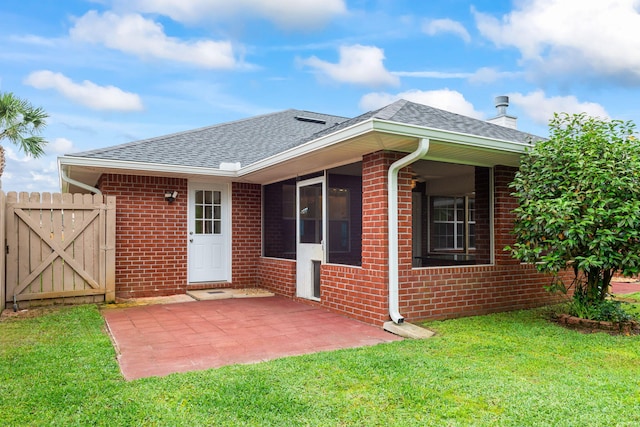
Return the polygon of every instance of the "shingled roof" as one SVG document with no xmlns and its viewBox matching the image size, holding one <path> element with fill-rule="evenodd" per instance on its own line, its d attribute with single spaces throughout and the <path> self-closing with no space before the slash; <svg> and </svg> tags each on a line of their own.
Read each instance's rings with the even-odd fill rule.
<svg viewBox="0 0 640 427">
<path fill-rule="evenodd" d="M 343 121 L 335 126 L 312 135 L 309 139 L 314 139 L 372 118 L 399 123 L 419 126 L 453 132 L 478 136 L 510 142 L 529 143 L 544 139 L 539 136 L 494 124 L 481 120 L 405 100 L 399 100 L 380 109 L 368 112 L 354 118 Z"/>
<path fill-rule="evenodd" d="M 348 118 L 299 110 L 290 109 L 283 111 L 216 125 L 89 151 L 69 154 L 69 156 L 185 166 L 216 168 L 223 162 L 234 163 L 239 162 L 244 166 L 279 153 L 300 144 L 300 141 L 315 133 L 334 126 Z"/>
<path fill-rule="evenodd" d="M 530 143 L 543 138 L 531 134 L 405 100 L 399 100 L 385 107 L 350 119 L 343 117 L 292 109 L 202 128 L 69 155 L 75 157 L 129 161 L 196 167 L 217 168 L 223 163 L 240 163 L 245 166 L 280 153 L 323 136 L 333 133 L 373 118 L 388 121 L 518 143 Z"/>
</svg>

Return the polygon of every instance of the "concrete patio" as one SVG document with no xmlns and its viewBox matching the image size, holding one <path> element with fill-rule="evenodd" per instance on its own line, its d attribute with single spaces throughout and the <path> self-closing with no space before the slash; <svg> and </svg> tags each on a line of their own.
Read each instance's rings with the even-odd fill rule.
<svg viewBox="0 0 640 427">
<path fill-rule="evenodd" d="M 385 331 L 381 328 L 365 324 L 325 310 L 278 296 L 262 298 L 239 298 L 158 304 L 121 308 L 104 309 L 103 314 L 118 352 L 118 358 L 124 377 L 129 380 L 153 376 L 163 376 L 173 373 L 216 368 L 224 365 L 254 363 L 284 357 L 337 349 L 358 347 L 400 340 L 401 338 Z"/>
</svg>

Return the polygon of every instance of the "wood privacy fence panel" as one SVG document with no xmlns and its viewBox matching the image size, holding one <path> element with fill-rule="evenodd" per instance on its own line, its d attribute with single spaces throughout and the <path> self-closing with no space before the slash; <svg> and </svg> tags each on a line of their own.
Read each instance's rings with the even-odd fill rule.
<svg viewBox="0 0 640 427">
<path fill-rule="evenodd" d="M 5 249 L 5 232 L 6 220 L 5 222 L 6 214 L 5 201 L 6 199 L 4 191 L 0 191 L 0 313 L 4 307 L 5 297 L 5 255 L 4 257 Z"/>
<path fill-rule="evenodd" d="M 41 300 L 68 300 L 93 302 L 98 301 L 114 301 L 115 294 L 115 197 L 111 196 L 74 194 L 26 193 L 9 192 L 6 196 L 6 240 L 7 244 L 6 267 L 6 293 L 5 300 L 8 306 L 14 302 Z"/>
</svg>

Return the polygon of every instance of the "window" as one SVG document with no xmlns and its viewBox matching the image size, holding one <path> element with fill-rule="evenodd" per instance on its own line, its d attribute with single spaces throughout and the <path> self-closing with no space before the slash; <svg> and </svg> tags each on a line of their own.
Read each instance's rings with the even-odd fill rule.
<svg viewBox="0 0 640 427">
<path fill-rule="evenodd" d="M 472 197 L 432 197 L 433 211 L 433 235 L 435 250 L 462 250 L 475 248 L 475 199 Z M 468 243 L 465 237 L 468 236 Z"/>
<path fill-rule="evenodd" d="M 222 224 L 222 212 L 221 191 L 197 190 L 195 193 L 195 234 L 221 234 Z"/>
</svg>

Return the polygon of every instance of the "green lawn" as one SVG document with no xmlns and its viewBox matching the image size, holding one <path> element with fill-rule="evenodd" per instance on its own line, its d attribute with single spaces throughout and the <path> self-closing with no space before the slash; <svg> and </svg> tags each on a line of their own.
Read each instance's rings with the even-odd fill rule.
<svg viewBox="0 0 640 427">
<path fill-rule="evenodd" d="M 430 323 L 426 325 L 437 332 L 436 337 L 422 341 L 404 341 L 357 349 L 288 358 L 254 365 L 246 365 L 126 382 L 120 376 L 113 348 L 103 330 L 103 321 L 97 308 L 89 305 L 58 310 L 36 318 L 7 320 L 0 323 L 0 424 L 4 426 L 33 425 L 142 425 L 183 426 L 212 425 L 342 426 L 381 425 L 405 426 L 530 425 L 569 426 L 640 425 L 640 337 L 611 336 L 604 334 L 584 334 L 566 330 L 544 320 L 543 311 L 535 310 Z"/>
</svg>

